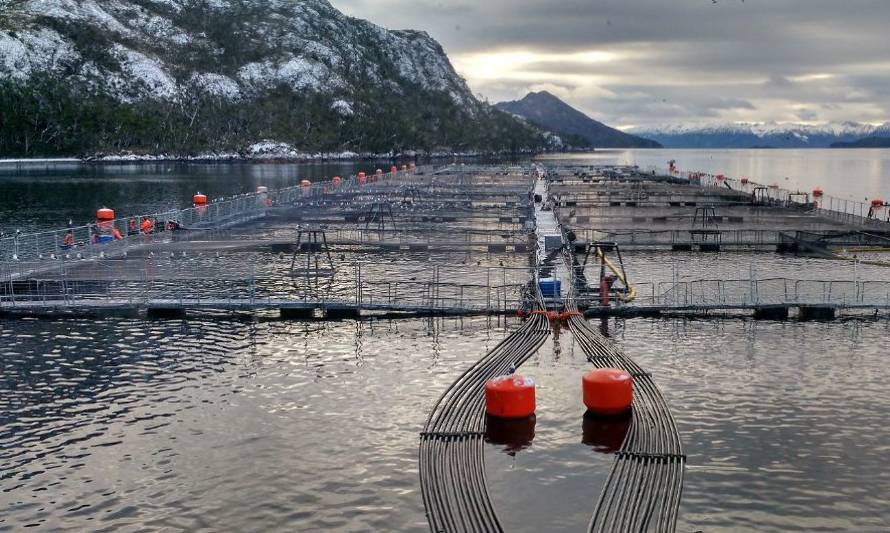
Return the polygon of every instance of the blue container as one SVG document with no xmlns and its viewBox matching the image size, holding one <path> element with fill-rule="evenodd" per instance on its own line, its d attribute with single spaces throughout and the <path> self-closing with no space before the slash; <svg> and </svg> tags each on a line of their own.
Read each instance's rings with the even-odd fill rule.
<svg viewBox="0 0 890 533">
<path fill-rule="evenodd" d="M 561 280 L 554 278 L 541 278 L 539 281 L 539 287 L 544 298 L 561 298 Z"/>
</svg>

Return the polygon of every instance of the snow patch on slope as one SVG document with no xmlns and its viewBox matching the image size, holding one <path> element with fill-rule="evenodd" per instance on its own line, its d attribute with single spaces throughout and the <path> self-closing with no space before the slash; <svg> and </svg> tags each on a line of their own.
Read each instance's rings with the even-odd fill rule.
<svg viewBox="0 0 890 533">
<path fill-rule="evenodd" d="M 241 98 L 241 91 L 239 86 L 236 81 L 227 76 L 213 73 L 194 73 L 190 79 L 190 84 L 205 93 L 214 96 L 235 100 Z"/>
<path fill-rule="evenodd" d="M 68 61 L 77 57 L 77 53 L 59 34 L 52 30 L 44 29 L 22 31 L 13 33 L 0 30 L 0 78 L 10 78 L 24 81 L 34 73 L 40 71 L 55 71 L 61 62 Z"/>
<path fill-rule="evenodd" d="M 164 68 L 163 64 L 157 60 L 149 57 L 142 53 L 125 47 L 119 44 L 114 46 L 113 52 L 120 63 L 123 73 L 140 83 L 153 95 L 159 98 L 173 99 L 177 97 L 179 93 L 176 81 Z"/>
</svg>

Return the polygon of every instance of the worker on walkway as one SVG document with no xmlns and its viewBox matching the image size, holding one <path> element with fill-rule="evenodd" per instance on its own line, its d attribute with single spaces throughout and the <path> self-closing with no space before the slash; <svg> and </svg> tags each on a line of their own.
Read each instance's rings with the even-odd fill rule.
<svg viewBox="0 0 890 533">
<path fill-rule="evenodd" d="M 64 235 L 61 247 L 64 250 L 70 250 L 74 245 L 74 239 L 73 230 L 69 227 Z"/>
<path fill-rule="evenodd" d="M 146 216 L 142 218 L 141 229 L 141 234 L 146 235 L 151 234 L 154 230 L 154 224 L 151 217 Z"/>
</svg>

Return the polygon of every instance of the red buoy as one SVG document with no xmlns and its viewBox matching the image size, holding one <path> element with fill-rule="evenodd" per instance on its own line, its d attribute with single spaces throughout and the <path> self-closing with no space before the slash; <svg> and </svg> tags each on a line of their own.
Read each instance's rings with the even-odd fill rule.
<svg viewBox="0 0 890 533">
<path fill-rule="evenodd" d="M 111 209 L 103 207 L 97 211 L 96 215 L 96 219 L 100 221 L 109 221 L 114 220 L 115 216 L 115 212 Z"/>
<path fill-rule="evenodd" d="M 196 193 L 193 197 L 193 206 L 203 206 L 207 205 L 208 201 L 208 197 L 204 194 L 200 193 Z"/>
<path fill-rule="evenodd" d="M 623 413 L 631 407 L 633 399 L 632 384 L 632 376 L 624 370 L 611 368 L 589 370 L 582 378 L 583 401 L 588 410 L 596 414 L 612 416 Z"/>
<path fill-rule="evenodd" d="M 523 418 L 533 415 L 536 409 L 535 384 L 531 378 L 526 378 L 514 373 L 513 375 L 501 376 L 489 380 L 485 385 L 486 412 L 491 416 L 503 418 Z"/>
</svg>

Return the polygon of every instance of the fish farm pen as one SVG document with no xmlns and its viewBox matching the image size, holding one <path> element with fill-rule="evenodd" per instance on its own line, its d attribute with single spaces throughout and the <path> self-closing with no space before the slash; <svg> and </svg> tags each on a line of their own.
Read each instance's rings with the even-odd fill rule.
<svg viewBox="0 0 890 533">
<path fill-rule="evenodd" d="M 176 319 L 250 313 L 272 320 L 327 320 L 378 317 L 505 315 L 521 317 L 523 323 L 444 389 L 419 434 L 419 485 L 431 531 L 504 531 L 485 473 L 483 445 L 500 423 L 486 412 L 488 388 L 493 379 L 515 373 L 560 326 L 572 336 L 593 369 L 618 369 L 632 378 L 633 401 L 627 433 L 615 455 L 604 488 L 591 490 L 589 531 L 676 531 L 686 466 L 680 431 L 654 376 L 587 321 L 594 316 L 752 316 L 756 319 L 831 319 L 841 315 L 876 314 L 890 310 L 890 286 L 882 253 L 890 248 L 890 207 L 882 202 L 855 203 L 830 197 L 821 191 L 791 191 L 742 179 L 696 173 L 656 172 L 617 166 L 489 166 L 456 164 L 442 167 L 403 167 L 272 190 L 261 186 L 255 193 L 216 199 L 196 194 L 189 209 L 135 215 L 100 210 L 94 223 L 34 234 L 20 233 L 0 239 L 0 313 L 7 319 L 118 315 Z M 787 278 L 789 265 L 800 277 Z"/>
</svg>

